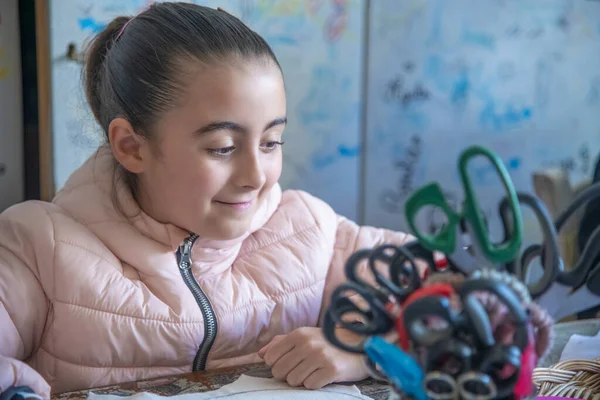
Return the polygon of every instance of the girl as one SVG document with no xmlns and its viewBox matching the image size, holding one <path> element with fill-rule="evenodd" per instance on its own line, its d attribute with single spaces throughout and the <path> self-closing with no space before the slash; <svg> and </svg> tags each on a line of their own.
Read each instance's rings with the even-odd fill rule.
<svg viewBox="0 0 600 400">
<path fill-rule="evenodd" d="M 45 398 L 51 394 L 180 373 L 263 361 L 272 367 L 273 375 L 293 385 L 316 389 L 333 382 L 360 380 L 368 376 L 360 357 L 333 349 L 323 337 L 318 324 L 333 289 L 344 280 L 343 264 L 354 251 L 384 243 L 404 244 L 407 235 L 358 225 L 335 213 L 326 203 L 301 191 L 282 192 L 277 182 L 281 174 L 283 133 L 286 123 L 286 99 L 281 69 L 271 49 L 262 38 L 229 13 L 186 3 L 157 3 L 134 18 L 117 17 L 92 43 L 85 68 L 87 99 L 108 142 L 73 175 L 51 203 L 25 202 L 0 214 L 0 392 L 12 386 L 28 386 Z"/>
</svg>

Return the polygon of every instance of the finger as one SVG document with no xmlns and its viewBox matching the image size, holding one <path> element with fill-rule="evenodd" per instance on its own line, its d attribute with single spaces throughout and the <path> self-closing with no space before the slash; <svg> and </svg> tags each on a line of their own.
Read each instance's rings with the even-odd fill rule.
<svg viewBox="0 0 600 400">
<path fill-rule="evenodd" d="M 259 357 L 264 358 L 264 356 L 270 346 L 282 340 L 286 336 L 282 335 L 278 335 L 278 336 L 273 337 L 273 339 L 259 350 L 258 353 Z"/>
<path fill-rule="evenodd" d="M 260 358 L 264 358 L 264 354 L 265 354 L 269 346 L 268 344 L 267 344 L 257 352 L 257 354 Z"/>
<path fill-rule="evenodd" d="M 300 348 L 294 348 L 293 350 L 283 355 L 272 367 L 272 373 L 275 378 L 282 379 L 286 379 L 289 373 L 296 368 L 299 364 L 305 360 L 306 356 L 306 352 L 300 351 Z"/>
<path fill-rule="evenodd" d="M 295 343 L 292 339 L 291 341 L 287 335 L 285 338 L 274 343 L 268 347 L 264 355 L 263 359 L 267 365 L 273 366 L 282 356 L 291 351 L 295 348 Z"/>
<path fill-rule="evenodd" d="M 286 380 L 289 385 L 293 387 L 301 386 L 304 382 L 313 372 L 319 368 L 319 365 L 314 362 L 314 360 L 309 360 L 305 358 L 288 374 Z"/>
<path fill-rule="evenodd" d="M 319 368 L 315 370 L 304 380 L 303 385 L 308 389 L 315 390 L 320 389 L 325 386 L 333 382 L 334 377 L 326 369 L 322 368 Z"/>
</svg>

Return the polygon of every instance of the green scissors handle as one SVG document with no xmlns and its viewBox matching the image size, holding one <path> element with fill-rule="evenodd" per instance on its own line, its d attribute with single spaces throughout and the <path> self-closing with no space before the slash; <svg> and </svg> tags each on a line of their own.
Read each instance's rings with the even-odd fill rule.
<svg viewBox="0 0 600 400">
<path fill-rule="evenodd" d="M 522 243 L 523 231 L 523 225 L 521 211 L 516 192 L 509 175 L 501 159 L 489 149 L 479 146 L 473 146 L 466 149 L 461 155 L 459 161 L 459 171 L 465 195 L 465 199 L 462 212 L 456 212 L 448 203 L 438 183 L 430 183 L 415 191 L 407 200 L 405 204 L 405 212 L 410 229 L 420 242 L 430 251 L 440 251 L 448 255 L 456 251 L 460 221 L 464 218 L 472 229 L 474 237 L 483 256 L 493 264 L 510 262 L 517 257 Z M 490 239 L 484 217 L 478 205 L 476 193 L 468 175 L 467 167 L 470 160 L 477 156 L 483 156 L 490 160 L 501 179 L 507 194 L 508 205 L 512 212 L 512 233 L 504 243 L 494 244 Z M 419 211 L 426 206 L 439 207 L 449 220 L 440 231 L 434 235 L 425 234 L 417 227 L 416 218 Z"/>
</svg>

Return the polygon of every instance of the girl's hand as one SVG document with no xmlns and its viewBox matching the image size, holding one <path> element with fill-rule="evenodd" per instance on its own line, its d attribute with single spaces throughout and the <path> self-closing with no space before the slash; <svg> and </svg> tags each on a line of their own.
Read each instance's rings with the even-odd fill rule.
<svg viewBox="0 0 600 400">
<path fill-rule="evenodd" d="M 303 386 L 309 389 L 319 389 L 331 383 L 340 382 L 353 382 L 362 380 L 368 377 L 368 372 L 362 355 L 353 354 L 340 350 L 329 343 L 324 337 L 320 328 L 302 327 L 288 334 L 274 337 L 272 341 L 261 349 L 258 354 L 272 370 L 272 374 L 276 378 L 284 380 L 291 386 Z M 360 340 L 360 338 L 349 331 L 340 328 L 339 338 L 349 343 Z"/>
</svg>

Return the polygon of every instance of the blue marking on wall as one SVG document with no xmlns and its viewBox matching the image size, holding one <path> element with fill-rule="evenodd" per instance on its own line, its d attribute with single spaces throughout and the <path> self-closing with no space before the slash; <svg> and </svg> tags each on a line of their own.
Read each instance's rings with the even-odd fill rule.
<svg viewBox="0 0 600 400">
<path fill-rule="evenodd" d="M 486 105 L 480 113 L 480 125 L 498 132 L 513 128 L 526 121 L 531 119 L 533 114 L 531 107 L 517 107 L 511 104 L 509 104 L 503 107 L 497 106 L 495 101 L 489 98 Z"/>
<path fill-rule="evenodd" d="M 343 145 L 338 145 L 335 153 L 331 154 L 326 154 L 322 155 L 316 154 L 312 156 L 313 165 L 315 169 L 320 170 L 325 168 L 335 163 L 341 159 L 354 158 L 360 156 L 360 147 L 359 145 L 351 147 Z"/>
<path fill-rule="evenodd" d="M 475 168 L 473 176 L 474 184 L 478 186 L 482 186 L 497 185 L 499 176 L 495 168 L 492 164 L 485 164 L 487 165 L 477 168 Z M 521 159 L 518 157 L 511 157 L 505 162 L 505 166 L 509 173 L 516 171 L 521 167 Z"/>
<path fill-rule="evenodd" d="M 461 108 L 465 106 L 468 98 L 470 87 L 468 76 L 466 72 L 462 72 L 457 80 L 453 83 L 450 95 L 450 100 L 452 104 L 456 106 Z"/>
<path fill-rule="evenodd" d="M 87 18 L 79 18 L 78 21 L 79 26 L 81 30 L 88 30 L 94 33 L 98 33 L 105 29 L 105 27 L 108 25 L 106 24 L 98 21 L 93 18 L 89 17 L 85 17 Z"/>
<path fill-rule="evenodd" d="M 437 44 L 440 42 L 442 37 L 441 33 L 442 19 L 444 14 L 444 10 L 445 2 L 437 2 L 435 9 L 433 13 L 431 30 L 430 35 L 428 39 L 428 45 Z"/>
<path fill-rule="evenodd" d="M 486 33 L 480 32 L 476 32 L 465 29 L 463 29 L 461 38 L 463 43 L 475 45 L 489 50 L 494 50 L 496 46 L 496 42 L 495 38 L 491 35 Z"/>
</svg>

